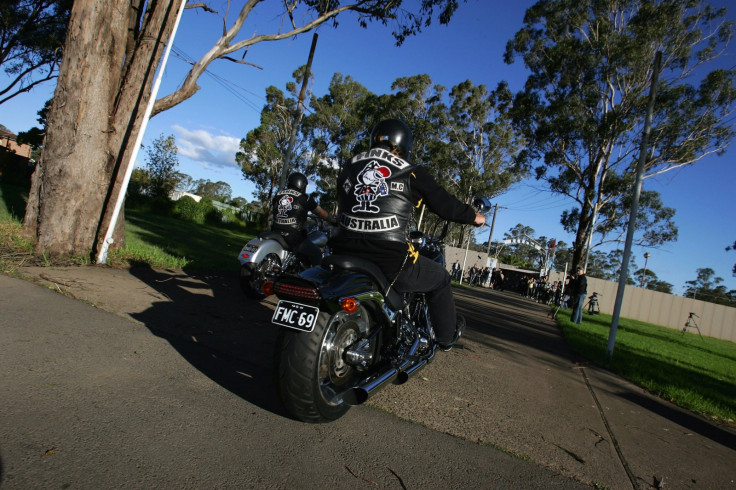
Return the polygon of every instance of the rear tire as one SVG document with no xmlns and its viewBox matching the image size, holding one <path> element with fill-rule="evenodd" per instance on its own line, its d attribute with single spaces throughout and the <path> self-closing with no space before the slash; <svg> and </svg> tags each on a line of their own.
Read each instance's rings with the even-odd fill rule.
<svg viewBox="0 0 736 490">
<path fill-rule="evenodd" d="M 313 332 L 304 332 L 283 328 L 279 331 L 274 360 L 274 371 L 277 391 L 282 402 L 289 415 L 298 420 L 311 423 L 319 423 L 333 421 L 344 415 L 351 407 L 343 400 L 342 393 L 357 384 L 364 376 L 344 361 L 344 350 L 358 340 L 368 330 L 368 317 L 363 309 L 351 316 L 341 311 L 333 315 L 321 311 Z"/>
</svg>

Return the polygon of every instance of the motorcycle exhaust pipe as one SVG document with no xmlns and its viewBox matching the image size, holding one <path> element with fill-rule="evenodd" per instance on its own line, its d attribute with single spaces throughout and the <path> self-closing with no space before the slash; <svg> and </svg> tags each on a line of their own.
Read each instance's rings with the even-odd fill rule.
<svg viewBox="0 0 736 490">
<path fill-rule="evenodd" d="M 343 395 L 343 401 L 349 405 L 360 405 L 377 393 L 383 388 L 390 383 L 397 384 L 404 384 L 409 378 L 409 377 L 422 368 L 433 358 L 434 352 L 428 358 L 417 361 L 406 360 L 402 365 L 397 368 L 390 368 L 377 375 L 374 376 L 360 385 L 349 390 Z M 414 352 L 416 345 L 409 351 Z"/>
<path fill-rule="evenodd" d="M 399 370 L 395 368 L 391 368 L 375 376 L 358 386 L 347 390 L 343 395 L 343 401 L 349 405 L 359 405 L 363 403 L 388 384 L 394 381 L 399 374 Z"/>
</svg>

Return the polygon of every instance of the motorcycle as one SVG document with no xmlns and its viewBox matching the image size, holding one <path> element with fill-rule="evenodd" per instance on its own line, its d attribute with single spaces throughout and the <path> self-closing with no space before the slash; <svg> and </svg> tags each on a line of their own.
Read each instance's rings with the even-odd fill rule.
<svg viewBox="0 0 736 490">
<path fill-rule="evenodd" d="M 248 298 L 261 299 L 266 296 L 262 292 L 261 287 L 264 281 L 278 277 L 281 273 L 298 273 L 308 268 L 291 249 L 279 232 L 264 231 L 244 245 L 238 256 L 240 264 L 240 273 L 239 278 L 241 289 Z M 331 228 L 324 220 L 310 217 L 306 223 L 308 233 L 307 237 L 323 251 L 323 256 L 328 253 L 326 246 Z"/>
<path fill-rule="evenodd" d="M 278 394 L 284 407 L 291 416 L 304 422 L 317 423 L 336 420 L 346 413 L 351 406 L 362 404 L 390 383 L 402 384 L 433 360 L 437 347 L 425 293 L 398 293 L 378 267 L 370 261 L 343 255 L 331 255 L 323 259 L 321 266 L 308 269 L 297 275 L 282 275 L 274 281 L 266 281 L 263 286 L 265 294 L 277 294 L 279 301 L 272 317 L 272 323 L 279 327 L 274 360 L 274 373 Z M 410 234 L 410 239 L 420 253 L 439 261 L 444 261 L 443 240 L 447 230 L 447 223 L 440 235 L 434 236 L 415 231 Z M 491 206 L 487 199 L 479 198 L 473 204 L 480 210 Z"/>
</svg>

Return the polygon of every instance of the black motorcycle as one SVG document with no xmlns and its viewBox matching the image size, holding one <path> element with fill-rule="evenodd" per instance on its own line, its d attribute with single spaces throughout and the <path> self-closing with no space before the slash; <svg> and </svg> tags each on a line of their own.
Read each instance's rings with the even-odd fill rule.
<svg viewBox="0 0 736 490">
<path fill-rule="evenodd" d="M 271 321 L 280 327 L 274 360 L 275 378 L 279 396 L 288 413 L 298 420 L 315 423 L 339 419 L 351 406 L 361 404 L 390 383 L 401 384 L 433 359 L 437 347 L 424 293 L 397 293 L 375 263 L 344 255 L 330 255 L 323 260 L 321 266 L 309 269 L 298 275 L 285 275 L 264 284 L 264 293 L 278 295 L 279 301 Z M 421 253 L 444 263 L 443 240 L 447 230 L 447 225 L 437 237 L 413 231 L 410 238 Z M 487 199 L 476 199 L 475 207 L 485 209 L 491 205 Z"/>
</svg>

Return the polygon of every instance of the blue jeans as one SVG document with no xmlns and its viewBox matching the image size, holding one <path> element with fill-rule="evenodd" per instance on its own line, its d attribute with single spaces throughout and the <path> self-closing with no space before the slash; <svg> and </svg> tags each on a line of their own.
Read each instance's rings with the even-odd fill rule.
<svg viewBox="0 0 736 490">
<path fill-rule="evenodd" d="M 573 323 L 580 324 L 582 323 L 582 312 L 586 296 L 586 293 L 573 296 L 573 305 L 572 307 L 573 311 L 571 316 L 571 320 Z"/>
</svg>

